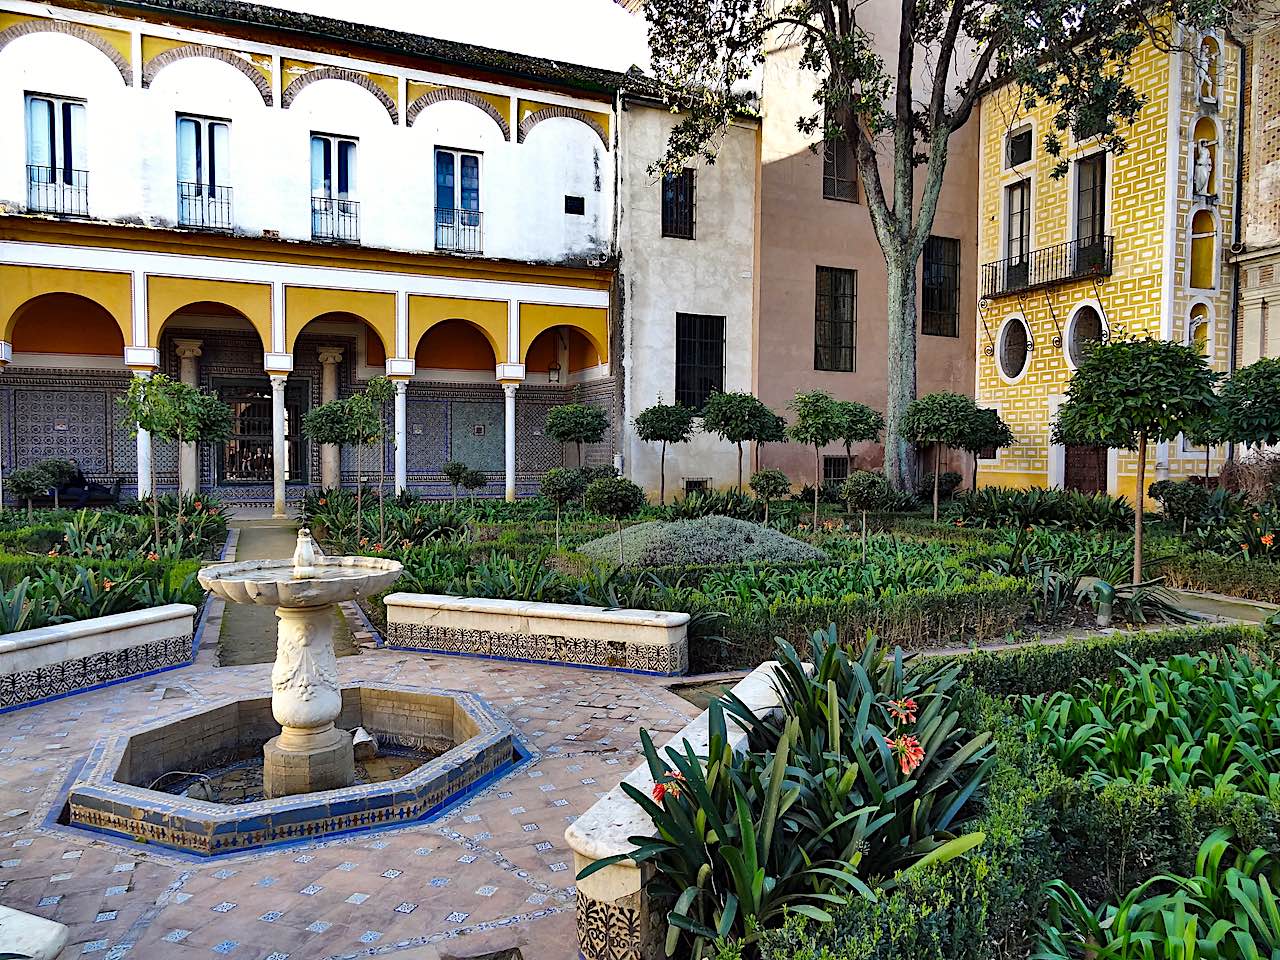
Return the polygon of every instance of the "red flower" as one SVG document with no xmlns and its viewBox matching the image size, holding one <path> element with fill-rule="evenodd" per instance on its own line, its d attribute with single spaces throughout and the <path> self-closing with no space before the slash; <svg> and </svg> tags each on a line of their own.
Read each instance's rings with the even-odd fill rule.
<svg viewBox="0 0 1280 960">
<path fill-rule="evenodd" d="M 318 505 L 323 506 L 327 504 L 327 498 L 322 497 L 318 499 Z"/>
<path fill-rule="evenodd" d="M 104 591 L 110 591 L 114 585 L 114 582 L 110 580 L 103 580 L 103 587 Z"/>
<path fill-rule="evenodd" d="M 202 501 L 196 500 L 193 504 L 193 508 L 198 511 L 202 509 Z"/>
<path fill-rule="evenodd" d="M 902 723 L 911 723 L 915 721 L 918 708 L 916 701 L 909 697 L 904 699 L 890 701 L 889 712 L 896 721 Z"/>
<path fill-rule="evenodd" d="M 1263 545 L 1270 547 L 1273 545 L 1275 538 L 1274 534 L 1270 533 L 1262 536 L 1261 541 Z"/>
<path fill-rule="evenodd" d="M 897 758 L 900 768 L 904 774 L 909 775 L 922 763 L 925 757 L 924 749 L 914 735 L 903 735 L 895 739 L 891 738 L 886 739 L 886 744 Z"/>
<path fill-rule="evenodd" d="M 680 783 L 685 782 L 686 779 L 682 773 L 678 771 L 673 772 L 668 770 L 665 779 L 656 782 L 652 791 L 654 801 L 660 804 L 668 793 L 674 798 L 679 798 L 681 791 Z"/>
<path fill-rule="evenodd" d="M 153 562 L 159 560 L 159 555 L 154 551 L 152 551 L 147 554 L 147 560 Z"/>
</svg>

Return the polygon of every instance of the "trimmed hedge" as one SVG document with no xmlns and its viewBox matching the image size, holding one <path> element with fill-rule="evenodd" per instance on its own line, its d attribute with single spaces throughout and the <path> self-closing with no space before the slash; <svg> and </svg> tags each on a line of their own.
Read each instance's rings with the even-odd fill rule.
<svg viewBox="0 0 1280 960">
<path fill-rule="evenodd" d="M 1164 561 L 1159 568 L 1159 573 L 1165 576 L 1168 585 L 1177 588 L 1215 592 L 1249 600 L 1280 603 L 1280 564 L 1261 560 L 1227 559 L 1209 552 L 1200 552 L 1194 554 L 1180 553 Z"/>
<path fill-rule="evenodd" d="M 168 574 L 180 580 L 199 569 L 201 561 L 193 559 L 174 562 L 138 560 L 106 560 L 69 556 L 40 556 L 18 555 L 0 553 L 0 583 L 5 588 L 12 587 L 26 577 L 37 578 L 44 572 L 54 568 L 72 571 L 77 567 L 98 571 L 112 579 L 121 580 L 140 575 L 152 580 Z"/>
</svg>

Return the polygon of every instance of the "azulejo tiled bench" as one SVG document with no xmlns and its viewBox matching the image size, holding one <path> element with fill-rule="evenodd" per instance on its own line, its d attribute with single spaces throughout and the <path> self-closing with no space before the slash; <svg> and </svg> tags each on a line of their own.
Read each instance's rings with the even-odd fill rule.
<svg viewBox="0 0 1280 960">
<path fill-rule="evenodd" d="M 435 653 L 560 664 L 668 676 L 683 675 L 688 669 L 687 629 L 690 616 L 686 613 L 394 592 L 386 597 L 387 625 L 386 645 Z"/>
<path fill-rule="evenodd" d="M 579 955 L 582 960 L 665 960 L 666 906 L 651 904 L 647 890 L 653 869 L 626 859 L 601 869 L 576 883 L 576 913 Z M 636 848 L 629 838 L 656 835 L 651 817 L 618 785 L 573 822 L 564 835 L 574 854 L 575 876 L 597 860 L 631 853 Z M 782 708 L 774 678 L 775 661 L 763 663 L 731 689 L 734 695 L 763 718 Z M 668 745 L 683 753 L 686 741 L 698 756 L 706 756 L 709 740 L 709 719 L 706 710 L 658 749 L 659 757 L 666 758 Z M 646 762 L 629 772 L 624 781 L 649 796 L 655 784 Z M 732 750 L 745 750 L 748 733 L 726 713 L 727 736 Z"/>
<path fill-rule="evenodd" d="M 0 635 L 0 711 L 189 663 L 192 658 L 196 607 L 186 604 L 172 604 Z"/>
</svg>

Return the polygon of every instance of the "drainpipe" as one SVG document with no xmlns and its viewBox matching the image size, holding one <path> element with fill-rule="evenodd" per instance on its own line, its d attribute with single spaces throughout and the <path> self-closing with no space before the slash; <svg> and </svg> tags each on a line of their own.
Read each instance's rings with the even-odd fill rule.
<svg viewBox="0 0 1280 960">
<path fill-rule="evenodd" d="M 1236 147 L 1235 186 L 1233 201 L 1233 236 L 1231 248 L 1233 254 L 1239 254 L 1241 245 L 1244 180 L 1243 172 L 1244 152 L 1244 139 L 1246 122 L 1243 106 L 1245 99 L 1245 84 L 1247 80 L 1247 48 L 1227 27 L 1225 34 L 1227 40 L 1238 48 L 1239 56 L 1237 98 L 1237 143 Z M 1232 290 L 1230 313 L 1228 359 L 1228 373 L 1235 373 L 1237 365 L 1237 341 L 1240 310 L 1241 266 L 1237 258 L 1233 263 Z M 1233 441 L 1228 444 L 1227 461 L 1234 462 L 1236 454 L 1236 445 Z"/>
</svg>

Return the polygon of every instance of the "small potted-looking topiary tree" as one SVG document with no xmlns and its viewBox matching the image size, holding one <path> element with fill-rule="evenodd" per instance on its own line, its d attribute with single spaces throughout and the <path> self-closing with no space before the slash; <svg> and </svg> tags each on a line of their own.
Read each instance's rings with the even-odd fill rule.
<svg viewBox="0 0 1280 960">
<path fill-rule="evenodd" d="M 737 489 L 741 492 L 743 485 L 743 443 L 758 441 L 762 435 L 769 435 L 776 415 L 761 401 L 752 394 L 740 392 L 712 393 L 702 411 L 703 430 L 736 445 L 737 451 Z"/>
<path fill-rule="evenodd" d="M 625 564 L 625 556 L 622 521 L 636 513 L 644 506 L 646 500 L 643 490 L 631 481 L 621 477 L 602 477 L 591 482 L 586 489 L 584 496 L 585 505 L 588 510 L 611 519 L 615 522 L 618 544 L 620 565 Z"/>
<path fill-rule="evenodd" d="M 787 429 L 788 436 L 796 442 L 812 446 L 815 452 L 815 471 L 813 489 L 813 502 L 812 523 L 815 530 L 818 523 L 820 489 L 822 485 L 821 448 L 839 439 L 845 426 L 845 415 L 840 403 L 825 391 L 815 390 L 796 394 L 790 406 L 796 415 L 795 420 Z"/>
<path fill-rule="evenodd" d="M 643 441 L 660 443 L 660 505 L 665 504 L 665 457 L 669 443 L 686 443 L 693 434 L 696 412 L 691 408 L 679 403 L 668 405 L 659 403 L 644 410 L 635 418 L 634 423 L 637 437 Z"/>
<path fill-rule="evenodd" d="M 541 494 L 555 505 L 555 544 L 558 551 L 561 546 L 561 514 L 564 507 L 582 497 L 587 485 L 586 477 L 581 470 L 561 467 L 557 467 L 546 471 L 541 480 Z"/>
<path fill-rule="evenodd" d="M 963 446 L 977 408 L 972 398 L 959 394 L 947 392 L 937 392 L 920 397 L 908 405 L 899 426 L 900 435 L 913 443 L 933 445 L 933 520 L 937 523 L 939 511 L 939 491 L 940 451 L 942 447 L 959 448 Z"/>
<path fill-rule="evenodd" d="M 861 513 L 861 552 L 863 563 L 866 559 L 867 541 L 867 512 L 883 502 L 889 491 L 888 482 L 882 474 L 864 470 L 858 470 L 850 474 L 840 487 L 840 495 L 847 505 L 850 512 L 857 510 Z"/>
<path fill-rule="evenodd" d="M 442 474 L 451 485 L 452 489 L 452 499 L 455 503 L 458 498 L 458 493 L 463 478 L 469 469 L 466 464 L 458 461 L 449 461 L 444 464 L 441 470 Z"/>
<path fill-rule="evenodd" d="M 764 504 L 764 524 L 768 526 L 771 501 L 783 497 L 790 489 L 790 480 L 783 471 L 773 468 L 758 471 L 751 476 L 748 482 L 751 489 Z"/>
</svg>

